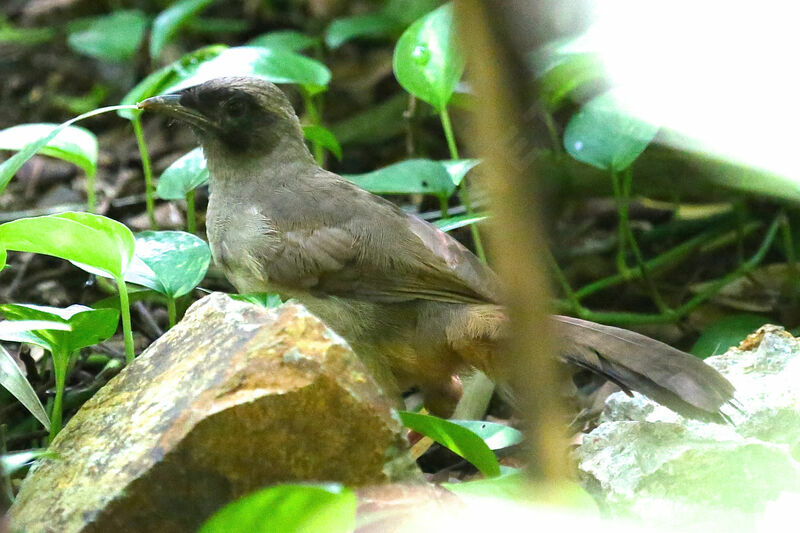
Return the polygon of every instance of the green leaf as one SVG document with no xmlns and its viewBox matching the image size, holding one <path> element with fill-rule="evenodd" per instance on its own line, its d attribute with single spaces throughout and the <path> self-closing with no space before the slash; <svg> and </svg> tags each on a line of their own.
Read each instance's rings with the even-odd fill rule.
<svg viewBox="0 0 800 533">
<path fill-rule="evenodd" d="M 209 179 L 209 173 L 202 150 L 198 147 L 192 150 L 171 164 L 160 176 L 156 191 L 157 197 L 167 200 L 184 200 L 187 193 L 207 183 Z"/>
<path fill-rule="evenodd" d="M 742 313 L 726 317 L 705 328 L 689 352 L 703 359 L 710 356 L 725 353 L 731 346 L 736 346 L 746 337 L 765 324 L 771 323 L 771 319 L 762 315 Z"/>
<path fill-rule="evenodd" d="M 509 469 L 497 477 L 486 479 L 481 479 L 458 483 L 443 483 L 442 486 L 448 490 L 460 496 L 467 496 L 531 501 L 531 488 L 524 474 L 516 469 Z"/>
<path fill-rule="evenodd" d="M 125 11 L 116 11 L 109 15 L 78 20 L 69 25 L 67 42 L 70 48 L 82 54 L 102 60 L 120 62 L 130 59 L 136 52 L 142 39 L 147 22 L 146 16 L 140 10 L 129 10 Z"/>
<path fill-rule="evenodd" d="M 354 530 L 357 501 L 354 492 L 337 484 L 312 485 L 279 485 L 263 489 L 246 496 L 226 506 L 215 514 L 200 528 L 199 533 L 261 533 L 284 532 L 325 533 L 348 533 Z"/>
<path fill-rule="evenodd" d="M 382 12 L 394 20 L 403 27 L 406 27 L 424 15 L 430 12 L 436 8 L 441 4 L 440 0 L 388 0 Z"/>
<path fill-rule="evenodd" d="M 71 354 L 84 347 L 91 346 L 108 339 L 116 332 L 120 312 L 114 309 L 94 309 L 80 305 L 72 305 L 66 308 L 59 308 L 26 304 L 0 304 L 0 310 L 9 321 L 43 321 L 60 323 L 69 327 L 67 331 L 48 328 L 3 334 L 0 338 L 7 341 L 31 343 L 42 347 L 54 354 L 60 351 L 67 354 Z"/>
<path fill-rule="evenodd" d="M 452 3 L 448 3 L 426 15 L 412 24 L 401 36 L 395 48 L 393 62 L 395 75 L 399 83 L 410 93 L 434 106 L 438 111 L 442 111 L 447 105 L 461 77 L 464 67 L 464 60 L 457 47 L 455 40 L 455 26 Z"/>
<path fill-rule="evenodd" d="M 480 222 L 488 218 L 488 215 L 481 214 L 471 215 L 467 215 L 465 214 L 438 220 L 433 224 L 443 231 L 448 232 L 463 227 Z"/>
<path fill-rule="evenodd" d="M 214 0 L 182 0 L 172 4 L 171 6 L 160 13 L 154 20 L 150 40 L 150 55 L 151 59 L 156 59 L 160 54 L 164 47 L 172 38 L 181 27 L 192 17 L 208 6 Z"/>
<path fill-rule="evenodd" d="M 406 127 L 406 121 L 403 116 L 408 107 L 408 97 L 406 93 L 399 93 L 383 102 L 371 106 L 362 112 L 341 121 L 331 126 L 332 131 L 342 145 L 357 143 L 369 145 L 382 143 L 402 133 Z M 425 106 L 426 110 L 431 110 L 430 106 Z"/>
<path fill-rule="evenodd" d="M 212 45 L 194 51 L 185 55 L 175 62 L 152 73 L 140 82 L 123 97 L 121 104 L 126 105 L 133 105 L 149 97 L 163 93 L 165 89 L 193 75 L 200 64 L 216 57 L 228 47 L 224 45 Z M 122 110 L 117 113 L 122 117 L 130 120 L 142 111 L 127 110 Z"/>
<path fill-rule="evenodd" d="M 425 159 L 413 159 L 400 162 L 369 173 L 357 175 L 345 175 L 345 177 L 366 190 L 378 194 L 401 194 L 418 193 L 431 194 L 439 196 L 450 196 L 455 189 L 455 185 L 444 165 L 439 162 Z"/>
<path fill-rule="evenodd" d="M 332 153 L 338 160 L 342 160 L 342 150 L 340 145 L 334 134 L 328 129 L 322 126 L 316 125 L 308 125 L 303 127 L 304 136 L 310 141 L 320 145 Z"/>
<path fill-rule="evenodd" d="M 494 454 L 481 437 L 469 430 L 453 422 L 429 415 L 425 415 L 404 411 L 400 411 L 399 415 L 404 425 L 410 429 L 429 437 L 462 457 L 474 465 L 482 473 L 487 477 L 494 477 L 500 475 L 499 465 Z"/>
<path fill-rule="evenodd" d="M 9 182 L 26 161 L 32 157 L 51 141 L 62 130 L 67 126 L 62 124 L 54 129 L 47 135 L 34 142 L 28 144 L 21 149 L 15 154 L 0 165 L 0 194 L 4 191 Z"/>
<path fill-rule="evenodd" d="M 74 126 L 70 126 L 59 130 L 38 152 L 48 156 L 59 158 L 79 166 L 89 176 L 96 174 L 97 162 L 98 144 L 96 136 L 85 128 Z M 0 131 L 0 150 L 24 150 L 26 146 L 50 135 L 55 130 L 59 128 L 59 124 L 35 123 L 14 126 Z"/>
<path fill-rule="evenodd" d="M 317 38 L 306 35 L 298 31 L 292 30 L 284 30 L 271 32 L 258 36 L 247 43 L 247 46 L 256 47 L 260 47 L 275 50 L 281 50 L 291 52 L 299 52 L 316 45 L 319 41 Z"/>
<path fill-rule="evenodd" d="M 142 262 L 135 261 L 126 275 L 126 281 L 148 287 L 172 298 L 177 298 L 190 292 L 202 281 L 210 264 L 211 254 L 208 244 L 197 236 L 181 231 L 147 231 L 136 234 L 136 258 Z M 146 268 L 141 268 L 142 263 Z"/>
<path fill-rule="evenodd" d="M 1 245 L 0 246 L 0 271 L 1 271 L 5 268 L 7 259 L 7 253 L 5 248 Z"/>
<path fill-rule="evenodd" d="M 484 441 L 491 450 L 497 450 L 509 447 L 521 443 L 524 438 L 522 433 L 517 429 L 502 424 L 478 420 L 449 420 L 454 423 L 471 431 L 483 439 Z"/>
<path fill-rule="evenodd" d="M 135 244 L 133 234 L 126 226 L 109 218 L 88 213 L 76 212 L 66 212 L 61 214 L 19 219 L 0 225 L 0 243 L 8 250 L 39 253 L 62 258 L 71 261 L 81 268 L 91 273 L 101 272 L 121 280 L 134 254 Z"/>
<path fill-rule="evenodd" d="M 404 26 L 384 13 L 372 13 L 340 18 L 333 21 L 326 31 L 325 40 L 326 44 L 329 48 L 334 49 L 355 38 L 368 37 L 390 37 L 402 30 Z"/>
<path fill-rule="evenodd" d="M 548 70 L 542 75 L 540 83 L 541 89 L 541 97 L 547 107 L 551 110 L 557 110 L 572 93 L 587 83 L 597 80 L 601 80 L 604 76 L 604 71 L 602 63 L 596 54 L 586 53 L 571 54 L 564 58 L 557 64 Z"/>
<path fill-rule="evenodd" d="M 45 457 L 55 458 L 58 456 L 55 453 L 46 449 L 33 449 L 22 451 L 9 453 L 9 454 L 0 455 L 0 475 L 9 476 L 13 474 L 22 468 L 30 464 L 38 458 Z"/>
<path fill-rule="evenodd" d="M 331 76 L 330 71 L 322 63 L 299 54 L 282 50 L 274 50 L 256 47 L 236 47 L 223 50 L 216 57 L 197 64 L 196 69 L 192 75 L 166 88 L 161 92 L 172 92 L 202 83 L 218 77 L 231 76 L 254 76 L 275 83 L 297 84 L 309 87 L 327 86 Z"/>
<path fill-rule="evenodd" d="M 228 295 L 233 299 L 250 303 L 267 308 L 274 308 L 280 306 L 282 302 L 279 294 L 273 293 L 245 293 L 243 294 L 234 294 Z"/>
<path fill-rule="evenodd" d="M 626 108 L 620 97 L 614 91 L 608 91 L 585 104 L 581 110 L 570 119 L 564 134 L 564 145 L 567 152 L 576 159 L 600 169 L 620 171 L 625 170 L 646 148 L 658 131 L 658 127 L 636 118 L 634 114 Z"/>
<path fill-rule="evenodd" d="M 481 159 L 460 159 L 458 160 L 446 160 L 441 162 L 449 173 L 454 184 L 458 186 L 469 171 L 480 163 Z"/>
</svg>

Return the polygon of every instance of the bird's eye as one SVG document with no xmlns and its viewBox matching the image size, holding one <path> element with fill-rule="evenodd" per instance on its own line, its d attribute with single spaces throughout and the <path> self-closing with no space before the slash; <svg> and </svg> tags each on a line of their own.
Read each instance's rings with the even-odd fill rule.
<svg viewBox="0 0 800 533">
<path fill-rule="evenodd" d="M 228 116 L 232 118 L 239 118 L 245 115 L 247 111 L 247 105 L 245 101 L 241 99 L 237 98 L 232 98 L 226 102 L 225 106 L 225 110 Z"/>
</svg>

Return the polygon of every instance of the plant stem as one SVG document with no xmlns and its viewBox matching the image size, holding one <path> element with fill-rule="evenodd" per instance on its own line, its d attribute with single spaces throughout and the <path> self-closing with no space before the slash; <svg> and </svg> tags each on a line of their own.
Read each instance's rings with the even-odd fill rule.
<svg viewBox="0 0 800 533">
<path fill-rule="evenodd" d="M 440 117 L 447 141 L 451 159 L 455 160 L 460 159 L 447 107 L 443 107 L 440 113 Z M 470 228 L 477 255 L 483 263 L 486 263 L 486 257 L 479 231 L 476 225 L 472 224 Z M 461 202 L 464 206 L 467 214 L 472 217 L 475 214 L 472 208 L 466 183 L 466 178 L 459 185 L 459 195 Z"/>
<path fill-rule="evenodd" d="M 169 320 L 169 327 L 171 328 L 175 326 L 177 320 L 176 319 L 177 314 L 176 307 L 176 302 L 174 297 L 167 296 L 167 305 Z"/>
<path fill-rule="evenodd" d="M 95 172 L 86 172 L 87 201 L 88 211 L 94 213 L 96 205 L 95 178 Z"/>
<path fill-rule="evenodd" d="M 449 218 L 448 203 L 448 198 L 443 195 L 439 196 L 441 215 L 441 219 L 445 219 Z"/>
<path fill-rule="evenodd" d="M 131 324 L 130 310 L 127 286 L 122 278 L 116 279 L 120 302 L 120 310 L 122 319 L 123 331 L 126 355 L 126 364 L 131 363 L 134 358 L 134 347 Z"/>
<path fill-rule="evenodd" d="M 155 218 L 153 178 L 150 158 L 144 138 L 143 130 L 140 118 L 137 114 L 132 120 L 133 127 L 141 158 L 146 188 L 146 208 L 151 227 L 154 231 L 158 229 L 157 223 Z"/>
<path fill-rule="evenodd" d="M 62 426 L 63 397 L 66 378 L 67 364 L 71 354 L 65 353 L 56 347 L 51 353 L 53 360 L 53 366 L 55 377 L 55 384 L 56 390 L 55 397 L 50 417 L 51 419 L 51 424 L 49 436 L 50 443 L 60 431 Z"/>
<path fill-rule="evenodd" d="M 186 208 L 187 230 L 188 233 L 195 234 L 196 232 L 196 224 L 195 201 L 195 188 L 186 193 Z"/>
<path fill-rule="evenodd" d="M 306 112 L 310 120 L 311 125 L 317 126 L 321 124 L 321 117 L 313 98 L 306 89 L 301 87 L 301 91 L 303 98 Z M 316 141 L 312 141 L 312 150 L 315 160 L 320 167 L 324 166 L 325 160 L 325 155 L 323 146 Z"/>
</svg>

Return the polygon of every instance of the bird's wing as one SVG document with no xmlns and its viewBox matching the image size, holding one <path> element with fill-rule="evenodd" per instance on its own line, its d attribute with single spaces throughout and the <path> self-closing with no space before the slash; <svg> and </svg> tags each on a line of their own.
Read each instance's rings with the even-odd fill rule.
<svg viewBox="0 0 800 533">
<path fill-rule="evenodd" d="M 317 209 L 314 223 L 307 219 L 292 221 L 289 208 L 283 211 L 284 216 L 275 221 L 279 234 L 278 245 L 260 262 L 270 282 L 320 295 L 330 295 L 384 302 L 393 302 L 423 299 L 459 303 L 497 302 L 499 290 L 495 275 L 468 250 L 453 238 L 426 222 L 405 213 L 389 202 L 360 189 L 343 179 L 321 181 L 304 201 L 313 201 Z M 350 198 L 347 207 L 334 203 L 336 198 Z"/>
</svg>

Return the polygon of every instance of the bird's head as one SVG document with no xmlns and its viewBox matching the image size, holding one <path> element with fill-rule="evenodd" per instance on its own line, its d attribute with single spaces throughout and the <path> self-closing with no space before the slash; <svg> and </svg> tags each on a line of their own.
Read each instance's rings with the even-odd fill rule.
<svg viewBox="0 0 800 533">
<path fill-rule="evenodd" d="M 222 150 L 231 154 L 250 156 L 271 152 L 279 145 L 298 144 L 305 149 L 299 121 L 286 95 L 274 84 L 255 77 L 225 77 L 218 78 L 165 95 L 152 97 L 138 103 L 139 108 L 173 117 L 191 125 L 198 137 L 206 152 Z"/>
</svg>

